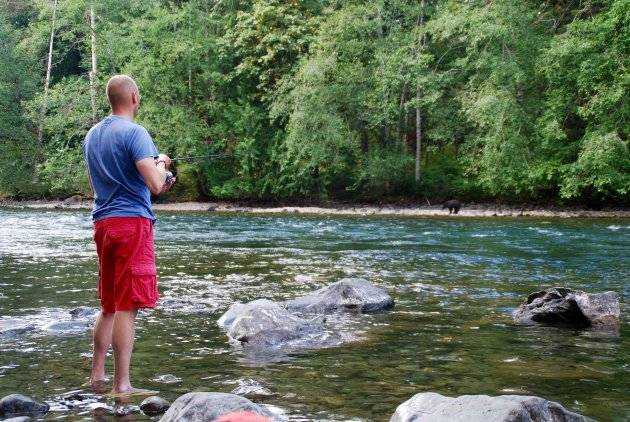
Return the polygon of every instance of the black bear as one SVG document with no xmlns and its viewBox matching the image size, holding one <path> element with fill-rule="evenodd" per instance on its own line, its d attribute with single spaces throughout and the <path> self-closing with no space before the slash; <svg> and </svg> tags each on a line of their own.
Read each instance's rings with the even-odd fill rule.
<svg viewBox="0 0 630 422">
<path fill-rule="evenodd" d="M 442 209 L 448 208 L 449 210 L 449 214 L 453 213 L 457 214 L 463 204 L 458 200 L 448 200 L 443 204 Z"/>
</svg>

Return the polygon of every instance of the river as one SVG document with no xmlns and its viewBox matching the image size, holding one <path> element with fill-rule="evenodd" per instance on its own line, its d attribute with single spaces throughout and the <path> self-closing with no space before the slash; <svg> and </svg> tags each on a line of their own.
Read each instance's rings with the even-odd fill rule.
<svg viewBox="0 0 630 422">
<path fill-rule="evenodd" d="M 397 406 L 419 392 L 431 391 L 450 396 L 469 394 L 527 394 L 559 402 L 566 408 L 601 421 L 621 421 L 630 418 L 630 221 L 626 219 L 515 219 L 352 217 L 160 212 L 156 226 L 156 250 L 161 300 L 157 309 L 140 313 L 132 365 L 132 382 L 138 387 L 160 390 L 160 396 L 171 401 L 189 391 L 239 392 L 291 420 L 387 421 Z M 64 407 L 62 398 L 70 392 L 90 392 L 82 386 L 90 376 L 91 330 L 81 326 L 59 333 L 50 324 L 72 320 L 69 311 L 79 306 L 96 307 L 97 262 L 89 211 L 0 209 L 0 328 L 15 324 L 30 327 L 22 332 L 0 335 L 0 397 L 16 392 L 50 403 L 54 410 L 41 420 L 119 420 L 113 414 L 114 404 L 105 399 L 103 405 Z M 344 333 L 345 343 L 338 347 L 293 352 L 287 356 L 256 358 L 231 345 L 215 322 L 232 303 L 264 298 L 281 301 L 297 297 L 345 277 L 362 277 L 387 290 L 396 302 L 394 309 L 381 313 L 330 318 L 329 329 Z M 530 293 L 551 286 L 564 286 L 595 293 L 613 290 L 621 297 L 622 323 L 618 334 L 515 324 L 510 314 Z M 140 399 L 131 402 L 126 420 L 154 420 L 134 410 Z M 159 306 L 168 299 L 177 306 Z M 106 369 L 112 374 L 111 356 Z"/>
</svg>

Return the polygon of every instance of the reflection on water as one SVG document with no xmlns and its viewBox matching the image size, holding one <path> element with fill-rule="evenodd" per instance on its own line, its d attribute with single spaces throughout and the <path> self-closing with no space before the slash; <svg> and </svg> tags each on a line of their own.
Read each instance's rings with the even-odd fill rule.
<svg viewBox="0 0 630 422">
<path fill-rule="evenodd" d="M 431 391 L 451 396 L 466 394 L 531 394 L 560 402 L 567 408 L 602 421 L 625 420 L 630 413 L 630 348 L 629 331 L 630 225 L 625 220 L 599 221 L 515 219 L 357 218 L 162 213 L 155 229 L 161 300 L 158 309 L 140 313 L 131 375 L 138 386 L 157 390 L 170 401 L 189 391 L 236 392 L 292 420 L 387 420 L 398 405 L 418 392 Z M 66 415 L 66 420 L 152 420 L 137 409 L 142 397 L 121 405 L 81 387 L 89 377 L 92 317 L 73 317 L 69 311 L 80 306 L 98 306 L 95 296 L 97 265 L 88 212 L 0 210 L 0 373 L 0 398 L 15 391 L 54 405 L 46 421 Z M 215 322 L 232 303 L 264 298 L 283 302 L 348 276 L 363 277 L 388 290 L 397 305 L 387 313 L 330 317 L 326 329 L 341 334 L 345 341 L 340 347 L 301 351 L 274 360 L 256 359 L 229 343 Z M 618 332 L 584 331 L 513 324 L 510 313 L 532 292 L 556 284 L 594 292 L 616 290 L 622 298 L 622 324 Z"/>
</svg>

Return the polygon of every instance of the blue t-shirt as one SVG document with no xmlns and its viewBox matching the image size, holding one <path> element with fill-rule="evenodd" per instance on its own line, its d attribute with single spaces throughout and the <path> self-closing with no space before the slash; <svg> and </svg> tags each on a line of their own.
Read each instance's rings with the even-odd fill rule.
<svg viewBox="0 0 630 422">
<path fill-rule="evenodd" d="M 151 206 L 150 191 L 143 177 L 136 167 L 136 162 L 147 157 L 157 158 L 158 154 L 157 149 L 146 129 L 120 116 L 109 116 L 90 129 L 83 143 L 83 150 L 95 195 L 95 201 L 92 213 L 93 222 L 111 217 L 144 217 L 156 220 Z"/>
</svg>

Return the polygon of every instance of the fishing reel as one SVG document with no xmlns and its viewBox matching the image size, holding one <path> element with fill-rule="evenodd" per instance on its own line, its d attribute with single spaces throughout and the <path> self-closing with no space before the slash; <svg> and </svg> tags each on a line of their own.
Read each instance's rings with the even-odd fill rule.
<svg viewBox="0 0 630 422">
<path fill-rule="evenodd" d="M 169 189 L 175 182 L 177 178 L 173 174 L 172 172 L 168 171 L 166 171 L 165 176 L 166 174 L 165 181 L 165 182 L 163 186 L 162 191 L 163 192 Z"/>
<path fill-rule="evenodd" d="M 173 173 L 169 171 L 166 171 L 165 176 L 166 174 L 165 183 L 165 184 L 169 184 L 169 183 L 174 177 Z"/>
</svg>

